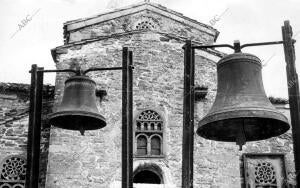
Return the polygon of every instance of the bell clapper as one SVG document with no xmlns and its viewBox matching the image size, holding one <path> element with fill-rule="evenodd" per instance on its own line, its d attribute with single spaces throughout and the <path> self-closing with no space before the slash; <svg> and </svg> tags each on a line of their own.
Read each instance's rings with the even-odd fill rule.
<svg viewBox="0 0 300 188">
<path fill-rule="evenodd" d="M 85 130 L 84 130 L 83 126 L 81 126 L 79 132 L 80 130 L 81 135 L 84 136 L 84 134 Z"/>
<path fill-rule="evenodd" d="M 245 146 L 246 140 L 244 128 L 244 120 L 241 121 L 243 121 L 242 126 L 239 127 L 236 138 L 236 144 L 239 145 L 239 150 L 242 151 L 242 148 L 244 144 Z"/>
</svg>

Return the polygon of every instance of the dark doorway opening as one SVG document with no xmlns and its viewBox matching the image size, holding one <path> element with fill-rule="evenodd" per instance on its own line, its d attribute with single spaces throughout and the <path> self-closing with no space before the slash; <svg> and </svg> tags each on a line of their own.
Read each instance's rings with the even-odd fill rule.
<svg viewBox="0 0 300 188">
<path fill-rule="evenodd" d="M 133 181 L 133 183 L 137 183 L 154 184 L 160 184 L 162 183 L 160 177 L 155 173 L 151 171 L 147 170 L 144 170 L 139 172 L 134 176 Z"/>
</svg>

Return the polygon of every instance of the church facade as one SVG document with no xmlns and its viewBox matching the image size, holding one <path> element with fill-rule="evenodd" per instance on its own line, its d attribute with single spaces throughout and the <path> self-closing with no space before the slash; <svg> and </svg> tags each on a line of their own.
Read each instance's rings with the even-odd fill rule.
<svg viewBox="0 0 300 188">
<path fill-rule="evenodd" d="M 134 114 L 133 125 L 134 147 L 133 171 L 134 187 L 139 188 L 181 188 L 182 144 L 183 108 L 183 47 L 185 40 L 190 39 L 196 44 L 213 44 L 217 39 L 219 32 L 210 26 L 199 22 L 158 4 L 152 3 L 146 1 L 92 17 L 69 21 L 64 24 L 64 45 L 52 49 L 51 53 L 57 69 L 73 69 L 79 67 L 84 70 L 93 67 L 119 67 L 122 63 L 122 47 L 129 47 L 133 52 L 133 106 Z M 106 118 L 107 126 L 99 130 L 91 131 L 86 131 L 84 137 L 77 131 L 65 130 L 48 125 L 46 120 L 48 111 L 44 113 L 44 152 L 40 177 L 41 187 L 56 188 L 79 188 L 83 187 L 100 188 L 116 188 L 121 187 L 121 106 L 122 100 L 121 71 L 100 71 L 87 74 L 97 83 L 97 90 L 102 91 L 97 100 L 97 105 L 100 112 Z M 240 152 L 236 143 L 215 142 L 194 135 L 194 187 L 205 188 L 218 187 L 222 188 L 255 187 L 285 187 L 294 185 L 294 173 L 293 150 L 291 135 L 290 131 L 280 136 L 263 141 L 247 143 Z M 195 105 L 195 130 L 199 121 L 209 110 L 216 94 L 217 83 L 216 62 L 226 54 L 210 49 L 195 51 L 195 87 L 206 94 L 196 98 Z M 1 170 L 0 187 L 12 187 L 17 184 L 11 183 L 4 168 L 16 161 L 20 164 L 26 163 L 26 159 L 18 156 L 24 155 L 25 149 L 15 150 L 8 145 L 1 153 Z M 51 101 L 54 112 L 61 101 L 64 88 L 64 81 L 73 74 L 66 73 L 57 73 L 55 86 L 54 97 Z M 274 105 L 289 117 L 289 111 L 288 104 L 279 102 Z M 9 126 L 1 129 L 4 136 L 0 137 L 0 144 L 7 144 Z M 23 117 L 24 130 L 26 128 L 26 116 Z M 17 128 L 11 131 L 13 135 Z"/>
</svg>

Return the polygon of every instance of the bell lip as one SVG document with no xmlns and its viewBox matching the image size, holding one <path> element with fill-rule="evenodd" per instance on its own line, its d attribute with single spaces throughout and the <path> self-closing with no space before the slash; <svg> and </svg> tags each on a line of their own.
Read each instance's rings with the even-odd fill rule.
<svg viewBox="0 0 300 188">
<path fill-rule="evenodd" d="M 258 57 L 252 54 L 248 53 L 239 52 L 237 53 L 230 54 L 226 56 L 225 56 L 218 61 L 217 65 L 218 69 L 219 67 L 224 65 L 224 63 L 234 60 L 240 60 L 242 59 L 243 61 L 247 61 L 255 63 L 260 66 L 262 66 L 261 61 Z"/>
<path fill-rule="evenodd" d="M 56 125 L 53 124 L 53 121 L 57 118 L 61 117 L 62 116 L 80 116 L 85 115 L 91 118 L 93 118 L 101 121 L 104 122 L 100 124 L 94 128 L 87 128 L 84 130 L 95 130 L 100 129 L 106 126 L 107 125 L 106 122 L 105 117 L 100 114 L 92 112 L 87 111 L 83 111 L 77 110 L 79 111 L 62 111 L 51 113 L 48 117 L 50 124 L 56 127 L 57 127 L 70 130 L 79 130 L 77 129 L 67 128 L 62 126 Z"/>
<path fill-rule="evenodd" d="M 198 127 L 197 132 L 196 130 L 197 135 L 206 139 L 215 141 L 228 142 L 236 142 L 236 139 L 231 139 L 223 137 L 215 137 L 207 136 L 203 134 L 202 135 L 201 129 L 210 129 L 211 124 L 206 124 L 205 127 Z M 285 133 L 290 129 L 290 125 L 285 122 L 280 121 L 282 122 L 281 123 L 283 130 L 282 132 L 277 132 L 275 135 L 274 133 L 271 135 L 264 137 L 260 137 L 255 139 L 251 139 L 247 138 L 246 141 L 247 142 L 257 141 L 269 139 L 270 138 L 279 136 Z M 233 119 L 239 119 L 237 118 L 230 118 Z M 223 120 L 218 120 L 221 121 Z"/>
<path fill-rule="evenodd" d="M 259 118 L 263 119 L 276 120 L 280 122 L 280 124 L 279 124 L 283 131 L 282 132 L 278 132 L 274 131 L 272 135 L 272 136 L 265 137 L 261 137 L 258 139 L 247 139 L 247 142 L 251 141 L 255 141 L 267 139 L 269 138 L 278 136 L 288 131 L 291 127 L 286 116 L 279 112 L 263 109 L 264 110 L 259 110 L 255 109 L 256 113 L 252 115 L 251 116 L 249 112 L 253 112 L 253 110 L 244 110 L 230 111 L 219 113 L 214 113 L 204 117 L 203 119 L 199 121 L 198 126 L 196 133 L 200 136 L 207 139 L 211 140 L 229 142 L 235 142 L 235 140 L 229 139 L 225 139 L 221 137 L 217 138 L 209 136 L 202 134 L 202 131 L 206 129 L 211 129 L 212 124 L 220 121 L 237 119 L 248 118 Z M 228 118 L 228 114 L 235 117 L 232 118 Z M 217 118 L 213 119 L 211 118 L 214 117 L 219 116 Z M 235 112 L 237 113 L 232 113 Z"/>
<path fill-rule="evenodd" d="M 218 111 L 214 113 L 210 113 L 204 117 L 199 121 L 198 126 L 199 127 L 212 122 L 214 121 L 218 121 L 227 119 L 242 118 L 256 118 L 254 117 L 263 118 L 270 118 L 270 115 L 272 115 L 273 119 L 276 119 L 287 123 L 289 125 L 287 117 L 280 112 L 276 111 L 276 109 L 265 109 L 252 107 L 250 108 L 245 108 L 247 109 L 240 108 L 236 108 L 233 110 L 226 110 Z M 211 120 L 210 118 L 214 116 L 218 116 L 219 117 L 215 120 Z M 234 118 L 228 118 L 228 114 L 230 114 L 230 116 L 234 116 Z M 267 112 L 269 116 L 265 116 Z M 280 119 L 276 117 L 281 117 Z M 252 112 L 256 112 L 255 114 Z"/>
</svg>

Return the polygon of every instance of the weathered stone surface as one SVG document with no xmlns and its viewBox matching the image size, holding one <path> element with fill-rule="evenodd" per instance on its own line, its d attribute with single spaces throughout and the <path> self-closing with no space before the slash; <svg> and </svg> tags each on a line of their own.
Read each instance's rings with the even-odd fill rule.
<svg viewBox="0 0 300 188">
<path fill-rule="evenodd" d="M 134 68 L 133 89 L 134 100 L 133 102 L 134 114 L 144 109 L 151 109 L 159 111 L 165 120 L 164 149 L 164 159 L 146 159 L 134 158 L 134 169 L 143 164 L 156 164 L 163 170 L 166 187 L 181 187 L 182 144 L 183 94 L 183 52 L 184 38 L 190 38 L 197 42 L 206 43 L 213 43 L 213 38 L 206 33 L 179 22 L 150 11 L 142 11 L 137 13 L 125 15 L 76 30 L 69 29 L 67 45 L 55 48 L 56 53 L 57 69 L 74 68 L 74 63 L 84 69 L 92 67 L 110 67 L 121 66 L 122 47 L 127 45 L 133 52 Z M 88 132 L 84 137 L 79 136 L 79 132 L 74 132 L 58 129 L 52 129 L 47 177 L 47 187 L 63 187 L 67 186 L 74 187 L 120 187 L 121 173 L 121 71 L 106 71 L 89 73 L 92 79 L 96 81 L 97 87 L 107 91 L 106 98 L 97 104 L 101 113 L 105 115 L 107 122 L 107 126 L 100 130 Z M 247 143 L 242 152 L 238 152 L 238 147 L 233 143 L 218 142 L 207 140 L 195 135 L 194 162 L 194 187 L 209 187 L 236 188 L 241 187 L 243 180 L 243 168 L 242 153 L 285 153 L 287 161 L 288 181 L 293 182 L 294 167 L 293 162 L 293 152 L 291 138 L 291 131 L 279 137 L 269 139 L 264 141 Z M 205 99 L 197 101 L 195 105 L 195 122 L 197 122 L 208 112 L 216 94 L 216 62 L 219 54 L 197 50 L 196 55 L 195 81 L 196 86 L 204 86 L 208 88 L 208 93 Z M 59 73 L 56 79 L 56 104 L 60 103 L 64 87 L 64 82 L 70 74 Z M 143 19 L 153 21 L 155 27 L 140 31 L 136 24 Z M 75 28 L 77 22 L 66 23 Z M 284 114 L 289 110 L 280 107 Z M 136 187 L 148 187 L 140 185 L 136 184 Z M 63 164 L 64 168 L 58 168 Z"/>
<path fill-rule="evenodd" d="M 155 3 L 145 1 L 124 8 L 101 14 L 89 18 L 85 18 L 66 22 L 64 25 L 64 32 L 65 44 L 88 39 L 104 38 L 106 37 L 110 38 L 122 35 L 127 35 L 133 32 L 139 32 L 142 30 L 146 31 L 149 29 L 163 34 L 167 34 L 170 36 L 175 36 L 183 38 L 189 38 L 199 42 L 211 43 L 216 40 L 219 32 L 217 30 L 210 26 L 189 18 L 180 13 L 174 11 Z M 107 45 L 104 42 L 103 45 Z"/>
<path fill-rule="evenodd" d="M 85 44 L 80 48 L 67 48 L 68 53 L 59 55 L 58 58 L 57 69 L 68 68 L 71 66 L 70 59 L 78 59 L 77 63 L 81 68 L 86 69 L 90 67 L 108 67 L 121 66 L 121 50 L 123 46 L 128 46 L 133 51 L 134 67 L 134 81 L 133 85 L 134 95 L 134 111 L 149 108 L 161 111 L 165 119 L 165 131 L 166 149 L 164 163 L 159 163 L 160 159 L 147 160 L 150 162 L 158 164 L 161 168 L 168 169 L 169 173 L 169 184 L 173 184 L 176 187 L 180 187 L 181 183 L 182 112 L 183 94 L 183 52 L 182 48 L 184 41 L 161 40 L 162 35 L 154 32 L 150 32 L 133 34 L 129 37 L 110 38 Z M 51 188 L 55 181 L 65 182 L 61 184 L 68 184 L 67 176 L 75 180 L 77 169 L 88 174 L 92 183 L 88 186 L 95 187 L 100 186 L 109 187 L 116 180 L 121 181 L 121 162 L 121 71 L 108 71 L 106 72 L 94 72 L 89 74 L 96 82 L 99 86 L 107 91 L 106 100 L 98 104 L 100 110 L 105 116 L 107 120 L 107 127 L 100 130 L 87 132 L 84 137 L 79 136 L 79 132 L 71 132 L 66 130 L 56 129 L 52 129 L 51 138 L 47 184 Z M 216 89 L 216 66 L 214 61 L 205 58 L 197 54 L 196 59 L 196 76 L 197 84 L 207 86 L 211 92 Z M 56 104 L 60 102 L 64 88 L 63 84 L 68 75 L 66 74 L 58 74 L 56 80 Z M 204 109 L 213 101 L 214 91 L 207 100 Z M 73 185 L 79 187 L 85 185 L 89 182 L 87 179 L 78 180 L 83 184 Z M 75 162 L 69 158 L 75 154 L 83 155 L 85 157 L 78 157 Z M 64 161 L 55 160 L 57 155 L 61 157 L 64 156 Z M 79 145 L 84 145 L 85 150 L 81 153 Z M 134 164 L 139 163 L 143 159 L 135 159 Z M 60 165 L 66 165 L 66 168 L 56 168 Z"/>
<path fill-rule="evenodd" d="M 12 156 L 20 156 L 26 160 L 28 129 L 28 123 L 29 101 L 29 90 L 30 86 L 27 84 L 5 83 L 0 83 L 0 110 L 1 114 L 0 119 L 0 164 L 3 164 L 4 160 Z M 45 186 L 46 174 L 47 160 L 48 156 L 49 140 L 49 127 L 44 120 L 42 124 L 41 137 L 41 145 L 40 168 L 40 186 L 43 187 Z M 43 115 L 48 114 L 52 107 L 51 102 L 47 103 L 50 98 L 54 96 L 54 87 L 44 86 L 44 96 Z M 0 172 L 2 172 L 2 166 L 0 166 Z"/>
<path fill-rule="evenodd" d="M 164 185 L 150 185 L 136 184 L 135 187 L 140 188 L 154 187 L 181 188 L 182 146 L 183 92 L 183 52 L 184 38 L 190 38 L 199 43 L 212 43 L 216 37 L 185 23 L 189 20 L 185 17 L 181 22 L 171 17 L 163 16 L 154 11 L 141 11 L 137 13 L 125 15 L 75 30 L 65 28 L 66 45 L 58 47 L 52 50 L 52 54 L 56 63 L 57 69 L 64 69 L 80 67 L 84 69 L 92 67 L 114 67 L 121 66 L 122 47 L 127 45 L 133 52 L 134 68 L 133 89 L 134 102 L 133 104 L 135 118 L 142 109 L 152 109 L 160 113 L 164 121 L 164 158 L 134 158 L 134 170 L 143 165 L 154 165 L 159 167 L 163 172 Z M 92 72 L 88 74 L 97 84 L 97 88 L 107 91 L 107 96 L 102 100 L 96 101 L 100 111 L 106 118 L 107 126 L 100 130 L 86 132 L 82 137 L 79 132 L 50 127 L 44 120 L 41 142 L 41 164 L 40 187 L 55 188 L 119 188 L 121 179 L 121 100 L 122 96 L 121 83 L 121 71 L 104 71 L 102 72 Z M 262 141 L 247 143 L 244 147 L 242 152 L 238 151 L 238 147 L 233 143 L 217 142 L 203 139 L 195 134 L 194 155 L 194 187 L 207 188 L 240 188 L 243 181 L 243 166 L 242 153 L 284 153 L 286 160 L 287 178 L 285 182 L 294 183 L 295 174 L 294 169 L 293 148 L 291 131 L 281 136 Z M 11 155 L 26 155 L 28 120 L 28 92 L 27 99 L 18 100 L 19 95 L 11 91 L 7 93 L 0 93 L 0 102 L 1 106 L 0 117 L 0 161 Z M 197 122 L 208 112 L 216 94 L 216 62 L 222 54 L 216 51 L 203 51 L 197 50 L 196 54 L 195 85 L 208 87 L 208 93 L 205 99 L 200 100 L 195 103 L 195 122 Z M 56 79 L 54 109 L 61 101 L 64 88 L 64 81 L 73 74 L 58 73 Z M 141 30 L 137 27 L 139 22 L 149 20 L 156 24 L 153 28 Z M 284 103 L 276 107 L 289 117 L 288 108 Z M 46 114 L 50 113 L 51 102 L 45 109 L 43 120 L 47 118 Z M 174 16 L 183 16 L 174 12 Z M 206 29 L 214 31 L 211 27 Z M 17 110 L 25 108 L 22 112 Z"/>
</svg>

